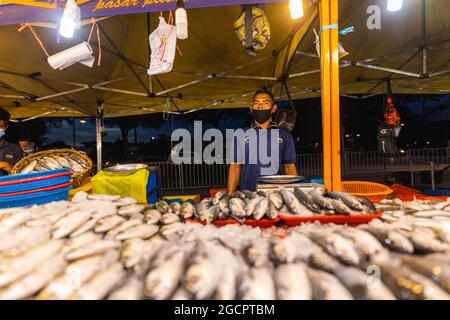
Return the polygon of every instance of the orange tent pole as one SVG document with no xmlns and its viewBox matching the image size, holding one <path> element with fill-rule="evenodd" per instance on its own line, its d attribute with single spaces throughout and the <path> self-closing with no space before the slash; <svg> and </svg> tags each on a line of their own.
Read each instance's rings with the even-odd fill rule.
<svg viewBox="0 0 450 320">
<path fill-rule="evenodd" d="M 340 140 L 340 118 L 339 95 L 339 67 L 338 44 L 338 29 L 335 27 L 331 28 L 326 26 L 338 24 L 338 0 L 321 0 L 319 5 L 321 34 L 320 32 L 321 66 L 321 88 L 322 110 L 323 150 L 324 186 L 331 191 L 341 191 L 341 186 Z"/>
<path fill-rule="evenodd" d="M 340 133 L 340 115 L 339 76 L 338 29 L 334 28 L 330 30 L 330 53 L 331 61 L 330 65 L 331 79 L 331 151 L 332 173 L 332 191 L 341 191 L 341 170 Z M 330 24 L 338 24 L 338 0 L 330 0 Z"/>
<path fill-rule="evenodd" d="M 323 167 L 324 185 L 328 190 L 332 190 L 332 176 L 331 172 L 332 167 L 331 162 L 331 114 L 330 87 L 331 83 L 330 64 L 330 47 L 329 49 L 330 41 L 330 29 L 323 29 L 323 27 L 330 24 L 329 5 L 329 0 L 321 0 L 319 4 L 320 23 L 320 27 L 322 31 L 320 34 L 320 46 L 321 76 L 321 93 L 322 115 L 323 147 Z"/>
</svg>

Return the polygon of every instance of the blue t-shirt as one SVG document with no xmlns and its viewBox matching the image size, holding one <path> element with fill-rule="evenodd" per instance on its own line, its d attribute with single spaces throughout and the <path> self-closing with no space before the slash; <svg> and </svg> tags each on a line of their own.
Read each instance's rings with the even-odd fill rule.
<svg viewBox="0 0 450 320">
<path fill-rule="evenodd" d="M 234 133 L 231 160 L 235 163 L 241 164 L 241 173 L 239 185 L 239 190 L 248 190 L 255 191 L 257 178 L 262 176 L 283 174 L 283 165 L 286 164 L 296 163 L 296 154 L 294 142 L 292 136 L 286 129 L 280 128 L 275 125 L 272 125 L 266 130 L 259 127 L 254 127 L 244 130 L 238 130 Z"/>
</svg>

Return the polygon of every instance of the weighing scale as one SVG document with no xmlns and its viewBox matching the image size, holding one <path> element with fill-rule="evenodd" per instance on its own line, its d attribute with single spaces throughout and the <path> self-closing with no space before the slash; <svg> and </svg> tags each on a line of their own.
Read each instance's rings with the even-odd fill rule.
<svg viewBox="0 0 450 320">
<path fill-rule="evenodd" d="M 301 176 L 285 175 L 274 175 L 272 176 L 265 176 L 257 178 L 257 191 L 261 191 L 265 193 L 275 190 L 281 187 L 291 191 L 295 188 L 299 188 L 305 191 L 310 191 L 317 188 L 324 188 L 323 185 L 317 183 L 303 182 L 301 181 L 305 181 L 305 177 Z"/>
</svg>

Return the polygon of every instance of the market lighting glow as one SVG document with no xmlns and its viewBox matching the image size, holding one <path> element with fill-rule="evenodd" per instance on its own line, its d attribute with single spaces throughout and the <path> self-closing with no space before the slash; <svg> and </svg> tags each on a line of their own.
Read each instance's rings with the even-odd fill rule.
<svg viewBox="0 0 450 320">
<path fill-rule="evenodd" d="M 360 137 L 360 134 L 355 135 L 358 137 Z"/>
<path fill-rule="evenodd" d="M 289 3 L 290 12 L 292 20 L 293 19 L 297 19 L 301 18 L 304 14 L 303 5 L 302 0 L 290 0 Z"/>
<path fill-rule="evenodd" d="M 79 121 L 81 124 L 85 124 L 86 122 L 86 120 L 81 120 Z"/>
<path fill-rule="evenodd" d="M 72 38 L 74 33 L 75 29 L 79 27 L 80 23 L 80 9 L 76 4 L 75 0 L 68 0 L 61 19 L 60 23 L 59 34 L 66 38 Z"/>
<path fill-rule="evenodd" d="M 393 12 L 398 11 L 402 9 L 402 4 L 403 0 L 388 0 L 387 9 L 389 11 Z"/>
<path fill-rule="evenodd" d="M 401 123 L 402 128 L 404 126 L 406 125 L 403 123 Z"/>
</svg>

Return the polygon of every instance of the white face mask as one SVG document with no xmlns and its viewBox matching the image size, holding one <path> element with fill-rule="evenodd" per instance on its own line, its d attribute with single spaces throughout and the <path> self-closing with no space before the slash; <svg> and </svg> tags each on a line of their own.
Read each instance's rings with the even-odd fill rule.
<svg viewBox="0 0 450 320">
<path fill-rule="evenodd" d="M 0 129 L 0 138 L 4 136 L 5 134 L 6 129 Z"/>
<path fill-rule="evenodd" d="M 30 149 L 23 150 L 23 152 L 29 154 L 29 153 L 33 153 L 34 152 L 34 148 L 28 148 Z"/>
</svg>

